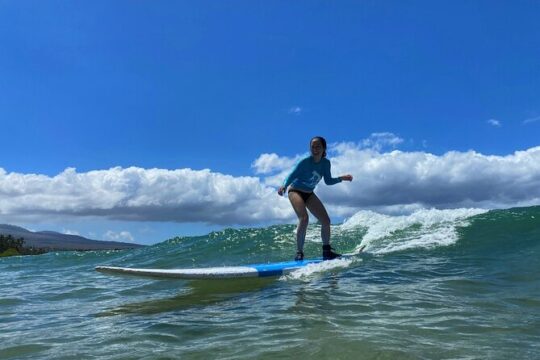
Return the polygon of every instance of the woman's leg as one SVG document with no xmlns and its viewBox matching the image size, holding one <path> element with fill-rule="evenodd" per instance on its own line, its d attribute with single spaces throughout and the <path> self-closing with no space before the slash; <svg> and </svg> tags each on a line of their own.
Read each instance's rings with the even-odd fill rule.
<svg viewBox="0 0 540 360">
<path fill-rule="evenodd" d="M 309 210 L 318 220 L 321 225 L 321 236 L 323 245 L 330 245 L 330 219 L 326 210 L 324 206 L 320 200 L 314 192 L 307 201 L 306 205 Z"/>
<path fill-rule="evenodd" d="M 297 233 L 296 232 L 297 246 L 297 251 L 303 252 L 303 249 L 305 240 L 306 232 L 309 221 L 309 216 L 306 209 L 306 205 L 299 193 L 293 192 L 289 192 L 288 196 L 294 210 L 298 218 Z"/>
</svg>

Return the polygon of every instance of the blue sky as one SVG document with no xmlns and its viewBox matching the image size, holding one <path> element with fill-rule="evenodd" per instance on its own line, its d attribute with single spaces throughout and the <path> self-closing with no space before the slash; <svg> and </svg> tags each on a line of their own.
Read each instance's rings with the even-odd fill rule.
<svg viewBox="0 0 540 360">
<path fill-rule="evenodd" d="M 31 174 L 50 180 L 72 167 L 80 175 L 117 168 L 206 170 L 234 178 L 258 177 L 264 193 L 287 168 L 268 175 L 253 164 L 263 154 L 276 154 L 278 163 L 285 164 L 306 151 L 310 137 L 323 134 L 335 147 L 336 162 L 347 154 L 342 146 L 359 149 L 377 133 L 398 140 L 386 148 L 376 148 L 379 156 L 396 149 L 406 153 L 432 154 L 442 160 L 448 152 L 474 153 L 502 158 L 540 145 L 540 29 L 538 25 L 539 1 L 294 1 L 0 1 L 0 130 L 3 134 L 0 167 L 7 174 L 17 174 L 23 183 L 17 190 L 0 192 L 7 209 L 0 213 L 0 220 L 39 229 L 76 232 L 84 236 L 129 233 L 124 239 L 150 243 L 175 235 L 196 233 L 231 225 L 286 221 L 278 216 L 244 221 L 228 215 L 219 220 L 178 218 L 160 213 L 190 211 L 183 202 L 170 207 L 164 199 L 147 218 L 143 213 L 153 201 L 143 204 L 136 214 L 122 212 L 119 208 L 139 206 L 140 201 L 66 211 L 70 204 L 20 207 L 15 194 L 32 193 Z M 338 209 L 340 197 L 324 188 L 338 215 L 346 216 L 374 201 L 359 201 L 347 211 Z M 421 204 L 442 207 L 451 205 L 424 199 Z M 380 206 L 416 204 L 416 199 L 395 204 L 388 200 Z M 289 209 L 282 202 L 277 209 Z M 210 202 L 205 209 L 214 211 Z"/>
</svg>

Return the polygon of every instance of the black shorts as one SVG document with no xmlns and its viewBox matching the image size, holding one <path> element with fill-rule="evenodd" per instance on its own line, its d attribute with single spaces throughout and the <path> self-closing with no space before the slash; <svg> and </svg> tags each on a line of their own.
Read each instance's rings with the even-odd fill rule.
<svg viewBox="0 0 540 360">
<path fill-rule="evenodd" d="M 305 192 L 300 190 L 294 189 L 289 189 L 288 193 L 293 192 L 294 192 L 300 195 L 304 202 L 306 203 L 309 198 L 313 195 L 313 192 Z"/>
</svg>

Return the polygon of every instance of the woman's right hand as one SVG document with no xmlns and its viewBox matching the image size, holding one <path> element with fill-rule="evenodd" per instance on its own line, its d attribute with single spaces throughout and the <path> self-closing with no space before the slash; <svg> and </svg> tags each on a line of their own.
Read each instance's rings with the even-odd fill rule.
<svg viewBox="0 0 540 360">
<path fill-rule="evenodd" d="M 281 186 L 278 190 L 278 194 L 281 196 L 283 196 L 286 190 L 287 189 L 283 186 Z"/>
</svg>

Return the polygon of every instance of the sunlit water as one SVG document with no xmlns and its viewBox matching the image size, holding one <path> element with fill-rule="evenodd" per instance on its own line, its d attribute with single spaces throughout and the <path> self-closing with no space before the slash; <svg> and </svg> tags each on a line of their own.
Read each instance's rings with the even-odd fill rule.
<svg viewBox="0 0 540 360">
<path fill-rule="evenodd" d="M 344 252 L 356 252 L 361 245 L 367 245 L 365 252 L 352 258 L 313 265 L 280 278 L 207 281 L 162 280 L 101 274 L 93 270 L 96 265 L 173 268 L 233 265 L 290 260 L 295 250 L 294 225 L 286 225 L 255 229 L 228 230 L 198 237 L 176 238 L 151 247 L 119 252 L 64 252 L 0 259 L 1 288 L 0 305 L 0 359 L 273 359 L 277 358 L 348 359 L 540 359 L 540 207 L 485 212 L 477 209 L 425 210 L 406 216 L 395 217 L 362 211 L 344 223 L 333 227 L 333 247 Z M 305 252 L 308 257 L 320 256 L 319 228 L 314 224 L 309 229 Z"/>
</svg>

